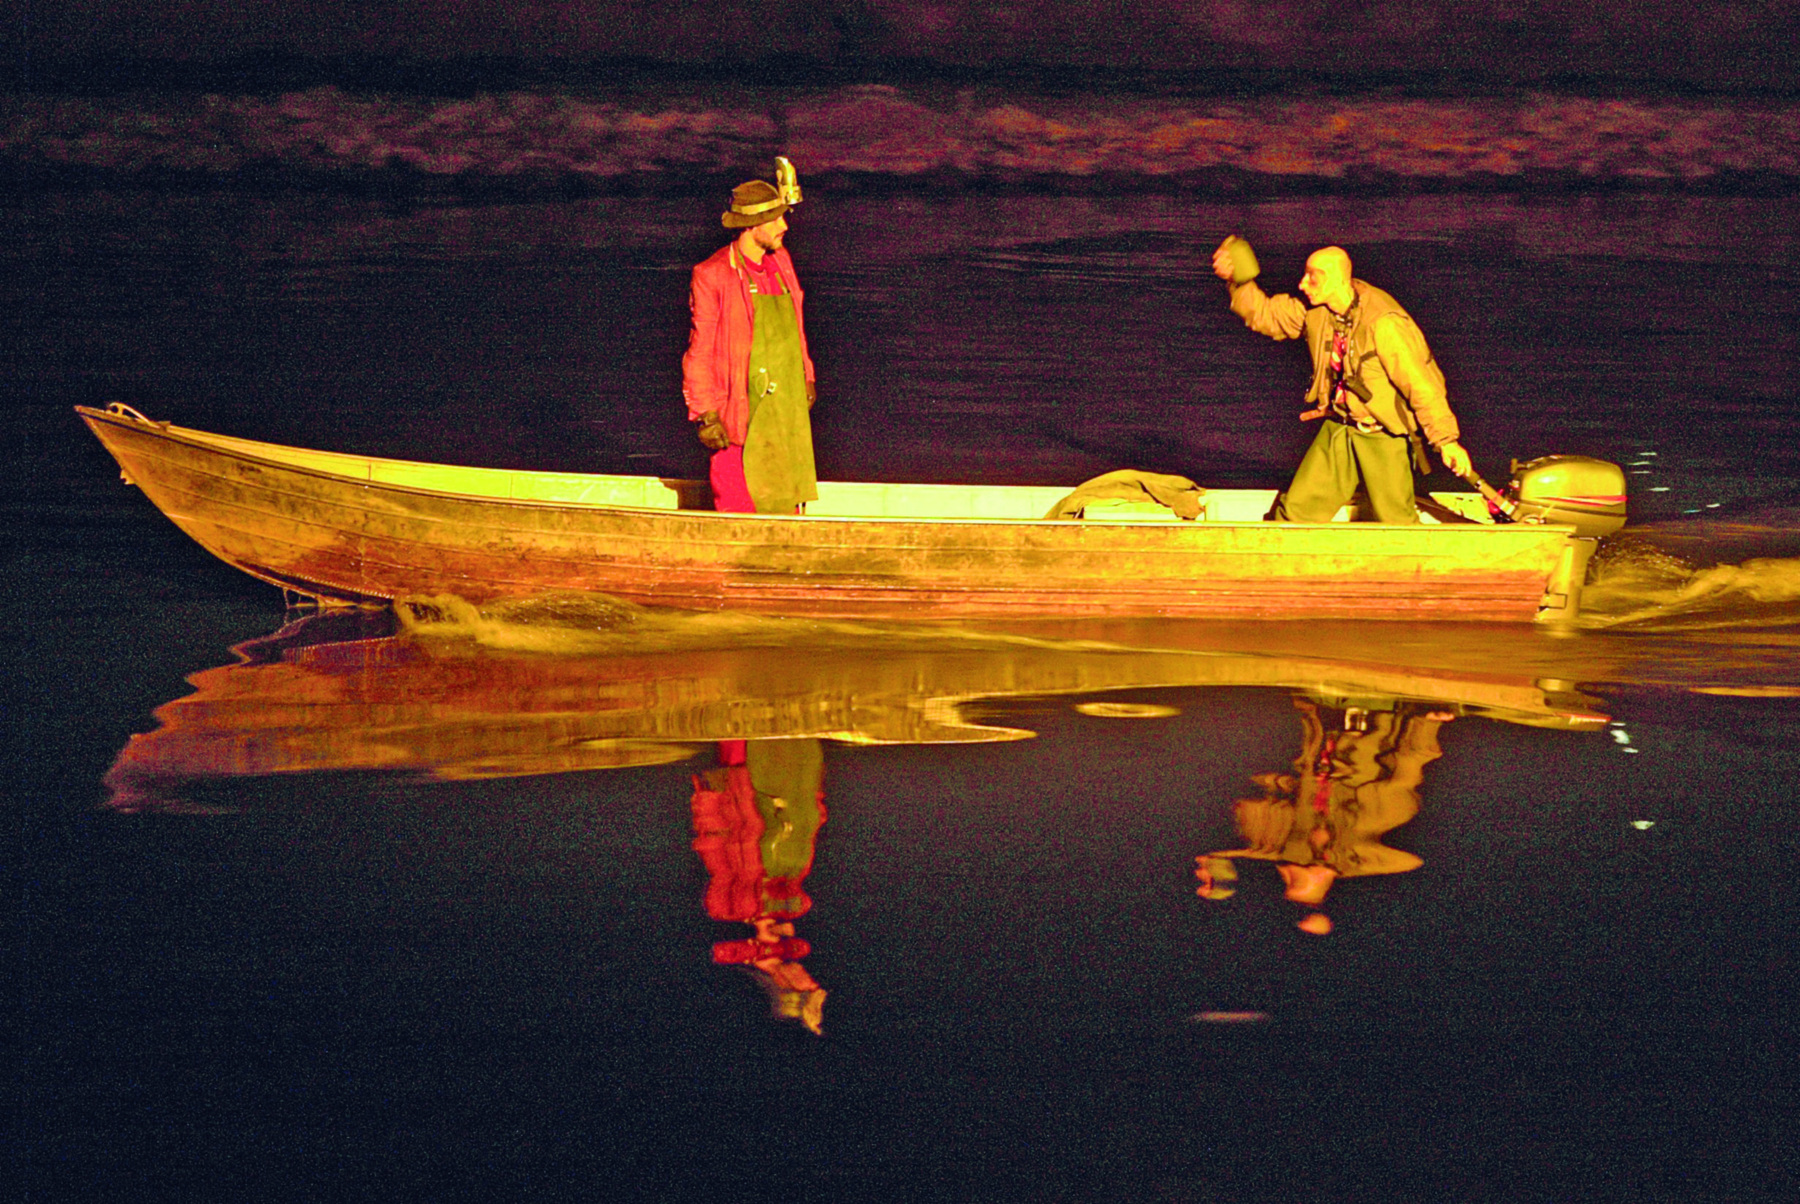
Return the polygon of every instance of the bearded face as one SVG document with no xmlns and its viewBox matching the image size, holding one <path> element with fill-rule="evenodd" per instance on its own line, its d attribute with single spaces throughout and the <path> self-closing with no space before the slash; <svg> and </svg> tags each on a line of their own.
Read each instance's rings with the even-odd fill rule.
<svg viewBox="0 0 1800 1204">
<path fill-rule="evenodd" d="M 766 253 L 781 249 L 788 226 L 784 216 L 776 218 L 772 221 L 750 228 L 751 240 Z"/>
</svg>

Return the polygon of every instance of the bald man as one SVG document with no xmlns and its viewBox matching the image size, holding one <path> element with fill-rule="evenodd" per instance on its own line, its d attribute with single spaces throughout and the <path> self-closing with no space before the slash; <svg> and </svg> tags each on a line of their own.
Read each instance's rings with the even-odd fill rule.
<svg viewBox="0 0 1800 1204">
<path fill-rule="evenodd" d="M 1413 470 L 1431 471 L 1419 439 L 1430 443 L 1446 467 L 1460 476 L 1471 470 L 1469 453 L 1459 444 L 1459 425 L 1448 403 L 1444 378 L 1415 322 L 1390 294 L 1353 277 L 1350 257 L 1341 247 L 1326 247 L 1309 255 L 1299 287 L 1305 302 L 1285 293 L 1269 297 L 1255 282 L 1256 264 L 1248 244 L 1232 235 L 1213 254 L 1214 273 L 1229 284 L 1231 309 L 1250 329 L 1277 340 L 1305 336 L 1315 371 L 1302 420 L 1325 419 L 1286 491 L 1278 497 L 1268 517 L 1277 521 L 1328 522 L 1362 484 L 1377 522 L 1417 523 Z"/>
</svg>

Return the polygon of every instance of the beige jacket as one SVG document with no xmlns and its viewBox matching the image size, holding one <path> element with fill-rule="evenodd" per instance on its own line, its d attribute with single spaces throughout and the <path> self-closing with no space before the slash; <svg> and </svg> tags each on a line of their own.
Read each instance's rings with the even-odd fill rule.
<svg viewBox="0 0 1800 1204">
<path fill-rule="evenodd" d="M 1406 435 L 1419 430 L 1435 448 L 1459 438 L 1459 426 L 1447 400 L 1446 381 L 1416 323 L 1391 295 L 1360 280 L 1351 281 L 1359 301 L 1352 311 L 1347 379 L 1351 394 L 1347 418 L 1359 421 L 1372 419 L 1393 435 Z M 1251 330 L 1278 340 L 1306 336 L 1315 374 L 1306 401 L 1316 406 L 1329 399 L 1332 320 L 1325 306 L 1311 306 L 1288 294 L 1268 295 L 1253 281 L 1231 286 L 1231 308 Z"/>
</svg>

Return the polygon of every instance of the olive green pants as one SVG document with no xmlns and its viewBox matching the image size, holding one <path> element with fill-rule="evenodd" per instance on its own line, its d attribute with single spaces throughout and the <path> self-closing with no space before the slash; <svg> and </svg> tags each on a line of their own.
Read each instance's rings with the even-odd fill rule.
<svg viewBox="0 0 1800 1204">
<path fill-rule="evenodd" d="M 1346 424 L 1327 419 L 1301 462 L 1287 490 L 1277 498 L 1269 517 L 1274 521 L 1327 522 L 1351 499 L 1360 483 L 1366 490 L 1375 522 L 1403 524 L 1418 523 L 1409 440 L 1385 433 L 1365 434 Z"/>
</svg>

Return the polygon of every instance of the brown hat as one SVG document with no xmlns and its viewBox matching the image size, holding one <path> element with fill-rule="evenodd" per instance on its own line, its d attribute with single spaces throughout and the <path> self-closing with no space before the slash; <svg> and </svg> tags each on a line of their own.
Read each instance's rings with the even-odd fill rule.
<svg viewBox="0 0 1800 1204">
<path fill-rule="evenodd" d="M 799 203 L 802 198 L 794 166 L 784 157 L 777 156 L 776 171 L 779 188 L 760 179 L 745 182 L 734 188 L 729 208 L 722 216 L 722 225 L 727 228 L 746 228 L 768 223 L 785 214 L 792 205 Z"/>
<path fill-rule="evenodd" d="M 722 225 L 727 228 L 747 228 L 771 222 L 785 213 L 790 207 L 773 186 L 761 180 L 751 180 L 737 186 L 733 191 L 729 209 L 722 216 Z"/>
</svg>

